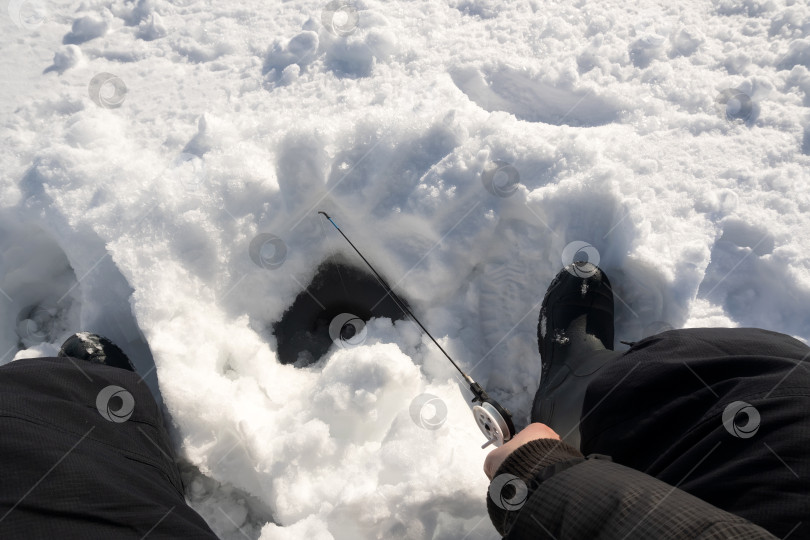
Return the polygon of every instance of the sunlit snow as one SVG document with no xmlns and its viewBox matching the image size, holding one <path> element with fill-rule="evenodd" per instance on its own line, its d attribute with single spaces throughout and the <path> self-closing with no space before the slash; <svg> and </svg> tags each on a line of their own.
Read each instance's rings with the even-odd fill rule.
<svg viewBox="0 0 810 540">
<path fill-rule="evenodd" d="M 10 0 L 0 18 L 2 89 L 0 210 L 0 361 L 55 354 L 65 337 L 79 329 L 104 334 L 123 347 L 172 418 L 189 500 L 222 539 L 498 539 L 486 513 L 483 438 L 470 413 L 470 393 L 448 361 L 411 321 L 371 320 L 360 345 L 332 348 L 325 358 L 304 368 L 279 363 L 272 328 L 326 259 L 337 254 L 362 267 L 349 245 L 317 211 L 324 209 L 404 297 L 449 354 L 525 425 L 541 371 L 536 342 L 539 306 L 549 281 L 573 257 L 597 258 L 615 286 L 618 345 L 674 326 L 757 326 L 810 338 L 810 6 L 791 0 L 727 0 L 676 2 L 548 2 L 524 0 L 214 2 L 210 0 L 93 0 L 74 4 L 47 0 Z M 250 251 L 258 235 L 276 239 Z"/>
</svg>

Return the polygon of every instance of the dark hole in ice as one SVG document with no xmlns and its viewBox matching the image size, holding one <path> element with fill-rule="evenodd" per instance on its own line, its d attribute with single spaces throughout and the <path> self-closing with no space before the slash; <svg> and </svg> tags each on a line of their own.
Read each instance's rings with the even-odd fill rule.
<svg viewBox="0 0 810 540">
<path fill-rule="evenodd" d="M 310 283 L 298 295 L 279 321 L 272 326 L 277 340 L 278 357 L 282 364 L 294 364 L 298 367 L 308 366 L 318 361 L 328 352 L 333 343 L 329 333 L 329 325 L 336 316 L 347 312 L 366 322 L 373 318 L 381 317 L 400 320 L 405 318 L 405 314 L 371 272 L 351 264 L 340 258 L 333 258 L 322 262 Z M 358 333 L 358 326 L 349 321 L 340 328 L 340 338 L 347 341 Z M 401 299 L 403 294 L 397 291 Z"/>
</svg>

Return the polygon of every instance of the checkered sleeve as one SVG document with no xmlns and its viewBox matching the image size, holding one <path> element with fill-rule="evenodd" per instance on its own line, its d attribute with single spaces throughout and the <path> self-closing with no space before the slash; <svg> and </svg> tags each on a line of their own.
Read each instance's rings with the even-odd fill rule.
<svg viewBox="0 0 810 540">
<path fill-rule="evenodd" d="M 500 534 L 511 540 L 608 538 L 637 539 L 694 539 L 707 540 L 734 539 L 777 539 L 772 534 L 742 518 L 724 511 L 702 500 L 646 474 L 613 462 L 603 456 L 584 457 L 575 449 L 558 441 L 542 439 L 520 446 L 501 464 L 490 486 L 487 501 L 490 517 Z"/>
</svg>

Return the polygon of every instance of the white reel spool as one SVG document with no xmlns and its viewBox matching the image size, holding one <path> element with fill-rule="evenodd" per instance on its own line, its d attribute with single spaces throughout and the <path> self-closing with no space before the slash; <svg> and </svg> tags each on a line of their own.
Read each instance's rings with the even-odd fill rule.
<svg viewBox="0 0 810 540">
<path fill-rule="evenodd" d="M 492 444 L 496 447 L 502 446 L 509 435 L 509 431 L 506 420 L 490 403 L 484 402 L 480 405 L 473 406 L 473 413 L 476 421 L 482 432 L 488 440 L 482 447 L 482 449 Z"/>
</svg>

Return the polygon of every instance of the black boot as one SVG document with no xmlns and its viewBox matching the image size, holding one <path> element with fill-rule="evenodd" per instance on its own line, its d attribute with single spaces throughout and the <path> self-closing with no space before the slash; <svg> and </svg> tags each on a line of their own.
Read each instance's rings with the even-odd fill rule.
<svg viewBox="0 0 810 540">
<path fill-rule="evenodd" d="M 568 443 L 579 448 L 580 438 L 579 426 L 586 388 L 598 371 L 610 361 L 622 354 L 613 351 L 614 331 L 614 309 L 612 288 L 606 275 L 597 267 L 589 263 L 577 262 L 560 271 L 550 285 L 543 300 L 538 327 L 538 343 L 542 364 L 540 384 L 534 399 L 531 421 L 544 423 L 553 429 Z"/>
<path fill-rule="evenodd" d="M 59 357 L 69 357 L 76 358 L 90 362 L 128 370 L 134 372 L 135 370 L 126 354 L 116 345 L 106 338 L 98 335 L 85 332 L 80 332 L 69 337 L 63 344 L 58 354 Z"/>
</svg>

